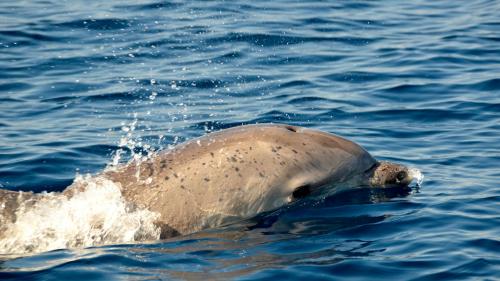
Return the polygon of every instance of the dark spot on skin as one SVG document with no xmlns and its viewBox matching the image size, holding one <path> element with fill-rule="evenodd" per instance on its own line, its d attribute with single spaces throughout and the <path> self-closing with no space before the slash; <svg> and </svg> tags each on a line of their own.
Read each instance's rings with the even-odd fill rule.
<svg viewBox="0 0 500 281">
<path fill-rule="evenodd" d="M 306 143 L 302 143 L 303 146 L 306 146 Z"/>
<path fill-rule="evenodd" d="M 175 173 L 173 174 L 175 178 L 178 178 L 178 175 Z"/>
<path fill-rule="evenodd" d="M 252 150 L 252 147 L 249 147 L 249 150 Z"/>
<path fill-rule="evenodd" d="M 170 179 L 169 176 L 164 176 L 166 177 L 163 179 L 168 180 Z"/>
<path fill-rule="evenodd" d="M 180 234 L 178 231 L 166 224 L 158 224 L 154 223 L 160 228 L 160 239 L 165 239 L 173 237 L 180 235 Z"/>
<path fill-rule="evenodd" d="M 261 177 L 265 177 L 265 175 L 261 172 L 259 172 L 259 174 Z"/>
<path fill-rule="evenodd" d="M 291 150 L 296 154 L 299 153 L 294 149 Z"/>
<path fill-rule="evenodd" d="M 206 165 L 205 161 L 204 163 L 203 161 L 202 165 Z"/>
<path fill-rule="evenodd" d="M 204 178 L 205 181 L 208 182 L 211 180 L 208 178 Z"/>
<path fill-rule="evenodd" d="M 214 153 L 212 152 L 210 152 L 211 157 L 214 157 Z"/>
<path fill-rule="evenodd" d="M 276 153 L 277 151 L 273 146 L 271 150 L 272 150 L 272 152 Z"/>
<path fill-rule="evenodd" d="M 187 170 L 190 170 L 191 168 L 192 167 L 187 167 Z"/>
<path fill-rule="evenodd" d="M 149 173 L 148 177 L 151 177 L 152 176 L 154 172 L 154 168 L 152 164 L 150 163 L 147 164 L 147 168 L 149 171 Z"/>
<path fill-rule="evenodd" d="M 167 165 L 164 163 L 162 163 L 160 167 L 162 169 L 164 169 Z"/>
<path fill-rule="evenodd" d="M 233 155 L 231 158 L 232 163 L 233 162 L 237 162 L 237 160 Z"/>
<path fill-rule="evenodd" d="M 225 177 L 228 178 L 228 176 L 229 175 L 225 174 Z"/>
<path fill-rule="evenodd" d="M 292 132 L 296 132 L 296 129 L 294 127 L 290 126 L 285 126 L 285 130 L 286 128 L 287 130 Z"/>
<path fill-rule="evenodd" d="M 242 176 L 239 172 L 238 175 L 239 177 L 243 177 Z"/>
<path fill-rule="evenodd" d="M 185 189 L 185 186 L 183 185 L 180 186 L 181 189 Z"/>
<path fill-rule="evenodd" d="M 184 178 L 183 178 L 179 181 L 183 182 L 184 180 Z"/>
<path fill-rule="evenodd" d="M 301 186 L 295 189 L 292 194 L 293 198 L 296 199 L 304 198 L 305 197 L 311 193 L 311 189 L 309 185 L 303 185 L 305 186 Z"/>
<path fill-rule="evenodd" d="M 282 149 L 282 146 L 278 146 L 277 148 L 278 150 Z"/>
<path fill-rule="evenodd" d="M 238 167 L 233 168 L 236 169 L 234 170 L 238 172 L 239 170 L 239 168 Z"/>
</svg>

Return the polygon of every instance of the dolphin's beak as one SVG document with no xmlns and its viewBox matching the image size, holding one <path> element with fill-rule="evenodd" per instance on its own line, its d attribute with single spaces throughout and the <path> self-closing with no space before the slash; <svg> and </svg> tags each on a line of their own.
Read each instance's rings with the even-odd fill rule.
<svg viewBox="0 0 500 281">
<path fill-rule="evenodd" d="M 414 182 L 418 186 L 422 183 L 423 179 L 423 175 L 418 169 L 412 168 L 408 168 L 402 165 L 385 161 L 381 161 L 368 172 L 370 186 L 375 187 L 406 187 Z"/>
</svg>

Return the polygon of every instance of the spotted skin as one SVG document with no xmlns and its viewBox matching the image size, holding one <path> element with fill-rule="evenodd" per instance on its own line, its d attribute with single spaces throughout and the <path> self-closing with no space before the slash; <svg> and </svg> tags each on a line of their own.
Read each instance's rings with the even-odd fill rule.
<svg viewBox="0 0 500 281">
<path fill-rule="evenodd" d="M 273 124 L 240 126 L 212 133 L 179 145 L 173 149 L 164 151 L 146 161 L 130 163 L 104 172 L 98 175 L 108 178 L 119 185 L 124 198 L 132 208 L 144 208 L 159 214 L 156 224 L 161 229 L 161 238 L 191 233 L 205 228 L 217 226 L 278 208 L 294 200 L 298 200 L 311 194 L 335 193 L 342 190 L 362 186 L 375 187 L 406 186 L 411 180 L 407 167 L 387 162 L 378 162 L 365 150 L 355 143 L 338 136 L 315 130 L 286 125 Z M 29 206 L 37 201 L 37 194 L 0 190 L 0 204 L 2 216 L 10 221 L 15 221 L 15 212 L 19 205 Z M 63 195 L 70 197 L 86 188 L 75 183 L 63 191 Z M 2 231 L 0 224 L 0 236 Z"/>
<path fill-rule="evenodd" d="M 140 206 L 160 214 L 159 225 L 167 225 L 178 233 L 184 234 L 230 222 L 234 220 L 253 216 L 261 212 L 273 210 L 290 202 L 295 189 L 306 186 L 313 191 L 330 183 L 348 183 L 352 185 L 360 185 L 369 182 L 363 173 L 378 163 L 371 155 L 358 145 L 341 137 L 314 130 L 286 125 L 247 125 L 215 132 L 182 144 L 173 149 L 161 153 L 152 159 L 137 165 L 133 163 L 110 172 L 105 175 L 122 186 L 122 192 L 126 199 Z"/>
</svg>

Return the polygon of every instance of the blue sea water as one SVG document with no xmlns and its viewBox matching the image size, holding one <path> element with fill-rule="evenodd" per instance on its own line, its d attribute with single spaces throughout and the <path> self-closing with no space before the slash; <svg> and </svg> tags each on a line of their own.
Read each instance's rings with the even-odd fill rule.
<svg viewBox="0 0 500 281">
<path fill-rule="evenodd" d="M 157 242 L 101 246 L 82 249 L 63 249 L 0 261 L 0 280 L 164 280 L 168 279 L 313 280 L 500 280 L 500 50 L 500 2 L 485 0 L 461 1 L 154 1 L 67 1 L 0 1 L 0 187 L 13 190 L 62 191 L 77 175 L 102 171 L 117 150 L 124 149 L 123 162 L 133 155 L 164 148 L 211 131 L 238 125 L 271 122 L 294 124 L 339 134 L 359 143 L 379 159 L 399 162 L 420 169 L 426 177 L 422 186 L 409 192 L 365 190 L 336 195 L 318 202 L 306 202 L 242 223 Z"/>
</svg>

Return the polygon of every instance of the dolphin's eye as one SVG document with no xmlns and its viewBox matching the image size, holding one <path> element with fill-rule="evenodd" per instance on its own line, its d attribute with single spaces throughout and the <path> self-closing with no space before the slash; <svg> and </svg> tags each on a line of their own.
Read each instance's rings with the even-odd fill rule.
<svg viewBox="0 0 500 281">
<path fill-rule="evenodd" d="M 396 177 L 398 181 L 402 181 L 403 180 L 407 177 L 407 173 L 405 171 L 401 171 L 397 173 Z"/>
<path fill-rule="evenodd" d="M 301 186 L 295 189 L 292 194 L 293 198 L 296 199 L 304 198 L 305 197 L 311 193 L 311 189 L 309 185 L 303 185 L 305 186 Z"/>
</svg>

